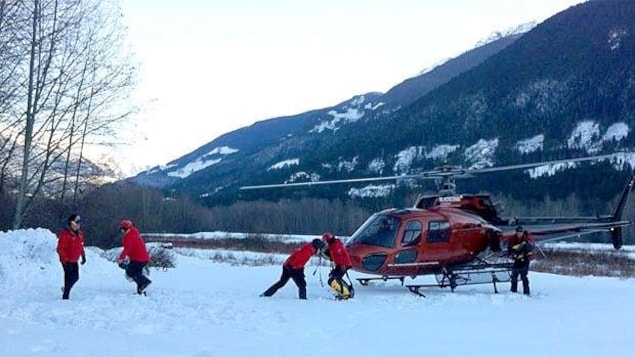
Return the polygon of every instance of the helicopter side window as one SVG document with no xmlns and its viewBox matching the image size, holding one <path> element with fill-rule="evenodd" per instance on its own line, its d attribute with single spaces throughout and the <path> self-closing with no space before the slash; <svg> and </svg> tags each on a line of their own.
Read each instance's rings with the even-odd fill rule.
<svg viewBox="0 0 635 357">
<path fill-rule="evenodd" d="M 440 242 L 445 242 L 449 241 L 450 237 L 450 223 L 447 221 L 430 221 L 428 227 L 428 233 L 427 240 L 429 243 Z"/>
<path fill-rule="evenodd" d="M 408 221 L 406 225 L 402 239 L 402 246 L 407 246 L 416 245 L 421 240 L 422 226 L 421 222 L 415 220 L 411 221 Z"/>
</svg>

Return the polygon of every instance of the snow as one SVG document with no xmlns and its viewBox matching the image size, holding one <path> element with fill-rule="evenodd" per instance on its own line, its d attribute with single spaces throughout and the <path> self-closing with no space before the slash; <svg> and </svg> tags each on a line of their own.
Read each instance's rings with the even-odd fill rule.
<svg viewBox="0 0 635 357">
<path fill-rule="evenodd" d="M 368 165 L 367 170 L 376 173 L 380 175 L 382 174 L 384 169 L 386 165 L 384 160 L 381 158 L 374 158 Z"/>
<path fill-rule="evenodd" d="M 354 171 L 359 162 L 359 160 L 358 156 L 356 156 L 351 160 L 343 160 L 338 163 L 338 168 L 337 166 L 338 171 L 343 171 L 350 172 Z"/>
<path fill-rule="evenodd" d="M 396 161 L 393 167 L 393 172 L 395 173 L 404 174 L 408 172 L 412 165 L 415 160 L 420 157 L 425 148 L 422 146 L 410 146 L 395 155 Z"/>
<path fill-rule="evenodd" d="M 332 117 L 332 119 L 319 121 L 321 122 L 308 131 L 314 133 L 321 133 L 326 130 L 337 131 L 342 126 L 346 124 L 356 122 L 365 116 L 365 109 L 374 111 L 384 103 L 378 103 L 374 104 L 370 103 L 366 103 L 366 97 L 363 95 L 353 97 L 349 104 L 351 106 L 345 105 L 342 109 L 345 111 L 341 112 L 334 110 L 329 110 L 327 114 Z"/>
<path fill-rule="evenodd" d="M 222 161 L 222 157 L 211 158 L 211 156 L 223 156 L 230 155 L 239 151 L 240 150 L 232 148 L 225 146 L 220 147 L 216 147 L 206 154 L 199 156 L 197 159 L 190 162 L 186 165 L 174 171 L 168 171 L 168 167 L 164 170 L 167 171 L 167 175 L 172 177 L 185 178 L 193 174 L 194 173 L 216 164 Z M 170 166 L 169 168 L 174 167 Z"/>
<path fill-rule="evenodd" d="M 622 122 L 617 122 L 608 127 L 606 133 L 602 136 L 603 141 L 610 141 L 612 140 L 619 141 L 627 137 L 630 130 L 627 124 Z"/>
<path fill-rule="evenodd" d="M 295 166 L 299 165 L 299 158 L 293 158 L 295 159 L 290 159 L 281 161 L 267 168 L 267 171 L 274 170 L 278 170 L 293 166 Z"/>
<path fill-rule="evenodd" d="M 593 121 L 585 121 L 578 123 L 578 125 L 573 131 L 567 141 L 568 147 L 571 148 L 584 148 L 588 150 L 593 146 L 593 139 L 598 138 L 600 134 L 599 124 Z"/>
<path fill-rule="evenodd" d="M 543 149 L 544 140 L 544 136 L 542 133 L 531 138 L 519 141 L 516 145 L 518 151 L 523 154 L 528 154 Z"/>
<path fill-rule="evenodd" d="M 353 188 L 349 189 L 348 193 L 349 197 L 355 198 L 357 197 L 361 198 L 368 197 L 387 197 L 390 193 L 394 191 L 395 185 L 393 184 L 387 184 L 385 185 L 368 185 L 364 187 L 360 188 Z"/>
<path fill-rule="evenodd" d="M 218 159 L 208 160 L 200 160 L 194 161 L 189 163 L 183 167 L 175 171 L 166 173 L 169 176 L 183 178 L 185 178 L 196 172 L 218 163 L 222 161 L 219 157 Z"/>
<path fill-rule="evenodd" d="M 166 271 L 153 269 L 147 297 L 136 295 L 118 267 L 102 257 L 103 250 L 87 247 L 88 263 L 80 268 L 80 279 L 66 302 L 59 298 L 62 273 L 55 251 L 55 236 L 43 228 L 0 233 L 0 282 L 2 286 L 0 312 L 0 356 L 103 356 L 126 355 L 153 356 L 372 356 L 389 355 L 534 356 L 538 355 L 581 356 L 628 355 L 635 347 L 635 340 L 619 330 L 630 325 L 635 317 L 632 298 L 635 294 L 634 280 L 597 277 L 568 277 L 532 272 L 530 276 L 533 292 L 531 297 L 508 293 L 506 283 L 496 295 L 491 285 L 461 286 L 453 292 L 437 288 L 425 289 L 426 298 L 415 296 L 397 282 L 380 282 L 364 287 L 357 285 L 355 300 L 335 301 L 328 290 L 320 284 L 328 272 L 327 267 L 307 266 L 308 301 L 297 300 L 297 288 L 291 281 L 272 298 L 259 298 L 259 294 L 279 278 L 280 265 L 249 266 L 218 263 L 209 259 L 215 252 L 185 250 L 176 255 L 177 267 Z M 352 272 L 352 279 L 362 275 Z"/>
<path fill-rule="evenodd" d="M 622 43 L 623 39 L 627 37 L 629 33 L 626 29 L 612 29 L 609 33 L 608 38 L 608 42 L 610 50 L 613 51 L 618 50 L 622 45 Z"/>
<path fill-rule="evenodd" d="M 537 21 L 532 21 L 504 30 L 506 31 L 495 31 L 490 34 L 487 38 L 481 40 L 477 43 L 475 47 L 480 47 L 506 37 L 523 34 L 528 32 L 537 26 Z"/>
<path fill-rule="evenodd" d="M 498 147 L 499 141 L 498 139 L 486 140 L 480 139 L 477 143 L 467 148 L 464 153 L 465 161 L 471 164 L 469 168 L 470 170 L 475 169 L 479 169 L 494 166 L 493 158 Z"/>
<path fill-rule="evenodd" d="M 459 149 L 460 145 L 453 145 L 441 144 L 443 145 L 438 145 L 433 148 L 430 152 L 431 153 L 426 153 L 425 157 L 437 160 L 447 160 L 448 155 L 453 152 L 454 152 Z"/>
</svg>

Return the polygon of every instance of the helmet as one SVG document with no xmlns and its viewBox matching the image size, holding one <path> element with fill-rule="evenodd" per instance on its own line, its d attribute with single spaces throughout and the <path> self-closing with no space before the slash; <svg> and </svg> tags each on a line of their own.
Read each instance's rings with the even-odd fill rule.
<svg viewBox="0 0 635 357">
<path fill-rule="evenodd" d="M 322 240 L 327 243 L 334 239 L 334 235 L 328 232 L 327 232 L 322 235 Z"/>
<path fill-rule="evenodd" d="M 126 230 L 132 227 L 133 225 L 133 223 L 129 220 L 125 219 L 120 221 L 119 226 L 120 229 L 126 229 Z"/>
<path fill-rule="evenodd" d="M 522 232 L 520 233 L 524 232 L 524 228 L 521 226 L 517 226 L 515 230 L 515 232 Z"/>
<path fill-rule="evenodd" d="M 322 240 L 318 239 L 314 239 L 312 242 L 312 246 L 318 251 L 325 248 L 325 244 Z"/>
</svg>

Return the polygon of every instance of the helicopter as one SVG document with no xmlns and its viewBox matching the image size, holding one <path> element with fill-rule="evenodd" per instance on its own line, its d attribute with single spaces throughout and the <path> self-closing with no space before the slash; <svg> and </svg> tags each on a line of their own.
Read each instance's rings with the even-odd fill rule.
<svg viewBox="0 0 635 357">
<path fill-rule="evenodd" d="M 514 234 L 515 228 L 522 226 L 538 243 L 568 238 L 596 232 L 609 232 L 614 248 L 619 250 L 623 243 L 623 228 L 634 223 L 622 217 L 635 182 L 635 173 L 627 182 L 615 208 L 611 214 L 591 217 L 502 217 L 488 194 L 457 194 L 455 180 L 483 173 L 610 158 L 615 155 L 597 156 L 476 169 L 468 169 L 445 165 L 418 174 L 368 178 L 252 186 L 244 186 L 240 189 L 272 188 L 401 179 L 434 179 L 440 189 L 436 194 L 420 195 L 412 207 L 404 208 L 389 208 L 373 214 L 346 240 L 345 246 L 352 260 L 352 269 L 369 276 L 356 279 L 362 285 L 368 285 L 370 281 L 397 279 L 404 285 L 404 279 L 425 275 L 434 275 L 437 284 L 409 284 L 405 286 L 413 293 L 424 296 L 422 289 L 426 287 L 448 287 L 452 290 L 461 285 L 492 283 L 497 294 L 497 283 L 510 280 L 512 261 L 506 254 L 505 244 Z"/>
</svg>

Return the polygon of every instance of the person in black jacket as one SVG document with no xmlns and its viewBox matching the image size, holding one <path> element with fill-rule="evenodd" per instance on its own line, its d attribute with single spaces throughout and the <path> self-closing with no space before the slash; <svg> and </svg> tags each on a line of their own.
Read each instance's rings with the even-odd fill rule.
<svg viewBox="0 0 635 357">
<path fill-rule="evenodd" d="M 528 275 L 530 261 L 533 257 L 534 244 L 527 231 L 520 226 L 516 228 L 515 234 L 508 243 L 508 253 L 513 260 L 513 263 L 511 277 L 511 292 L 516 293 L 517 291 L 518 279 L 520 275 L 523 286 L 523 293 L 526 295 L 530 295 L 530 291 Z"/>
</svg>

